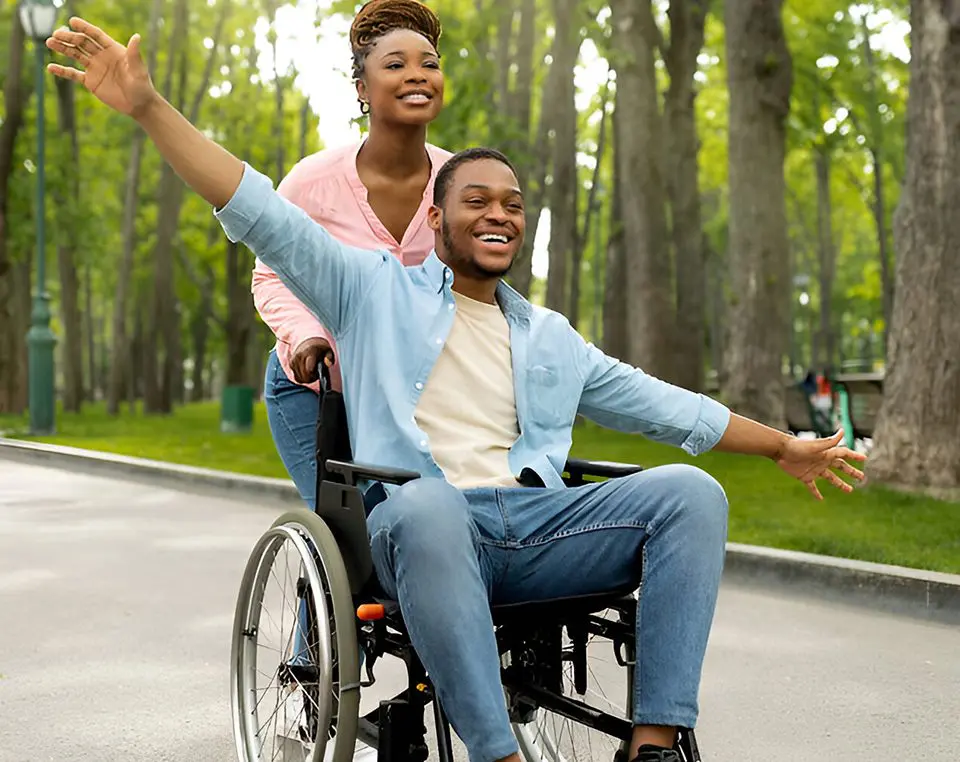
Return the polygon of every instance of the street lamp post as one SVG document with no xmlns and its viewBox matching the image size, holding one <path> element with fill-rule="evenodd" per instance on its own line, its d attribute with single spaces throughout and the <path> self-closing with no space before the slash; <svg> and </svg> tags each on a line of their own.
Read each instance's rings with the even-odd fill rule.
<svg viewBox="0 0 960 762">
<path fill-rule="evenodd" d="M 56 341 L 50 326 L 51 314 L 46 286 L 45 230 L 45 131 L 44 108 L 45 73 L 45 41 L 54 31 L 58 9 L 52 0 L 21 0 L 19 11 L 20 20 L 26 34 L 34 42 L 37 109 L 37 155 L 36 218 L 36 280 L 31 317 L 31 325 L 27 336 L 28 352 L 30 428 L 33 434 L 48 434 L 53 432 L 55 415 L 54 388 L 54 349 Z"/>
</svg>

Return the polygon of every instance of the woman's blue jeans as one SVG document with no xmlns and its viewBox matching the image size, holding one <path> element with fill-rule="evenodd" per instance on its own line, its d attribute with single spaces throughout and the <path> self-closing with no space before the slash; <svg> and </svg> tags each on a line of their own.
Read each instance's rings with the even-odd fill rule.
<svg viewBox="0 0 960 762">
<path fill-rule="evenodd" d="M 319 395 L 309 388 L 298 385 L 288 379 L 276 356 L 275 351 L 271 351 L 267 363 L 264 384 L 264 396 L 270 430 L 277 450 L 285 467 L 300 495 L 311 509 L 315 511 L 316 493 L 316 427 L 319 411 Z"/>
</svg>

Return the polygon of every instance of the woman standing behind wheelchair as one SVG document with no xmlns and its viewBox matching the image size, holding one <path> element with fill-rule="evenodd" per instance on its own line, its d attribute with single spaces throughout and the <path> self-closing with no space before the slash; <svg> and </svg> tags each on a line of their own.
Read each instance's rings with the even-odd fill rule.
<svg viewBox="0 0 960 762">
<path fill-rule="evenodd" d="M 442 27 L 434 12 L 416 0 L 371 0 L 360 9 L 350 28 L 354 78 L 362 113 L 369 115 L 369 135 L 364 141 L 341 148 L 323 150 L 298 162 L 277 189 L 344 243 L 366 249 L 387 249 L 405 265 L 419 265 L 433 249 L 434 235 L 426 223 L 436 173 L 451 154 L 426 142 L 427 126 L 438 116 L 443 104 L 444 80 L 436 50 Z M 332 339 L 313 314 L 285 287 L 271 269 L 257 261 L 252 287 L 256 308 L 278 340 L 266 366 L 264 394 L 270 428 L 280 457 L 304 501 L 315 509 L 316 474 L 315 437 L 319 408 L 318 363 L 330 366 L 332 388 L 340 389 L 341 380 Z"/>
</svg>

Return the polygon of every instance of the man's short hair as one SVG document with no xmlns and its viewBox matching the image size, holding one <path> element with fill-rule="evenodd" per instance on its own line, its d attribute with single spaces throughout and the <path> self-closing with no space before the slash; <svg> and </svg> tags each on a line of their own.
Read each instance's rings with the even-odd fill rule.
<svg viewBox="0 0 960 762">
<path fill-rule="evenodd" d="M 485 147 L 474 147 L 460 151 L 448 159 L 438 172 L 434 185 L 433 204 L 438 207 L 443 207 L 455 171 L 462 165 L 476 161 L 489 159 L 501 162 L 509 168 L 516 177 L 517 172 L 514 166 L 506 156 L 496 149 Z"/>
</svg>

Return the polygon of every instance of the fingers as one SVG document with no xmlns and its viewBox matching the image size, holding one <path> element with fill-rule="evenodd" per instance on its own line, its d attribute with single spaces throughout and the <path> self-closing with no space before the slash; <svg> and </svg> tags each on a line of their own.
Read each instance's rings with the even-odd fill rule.
<svg viewBox="0 0 960 762">
<path fill-rule="evenodd" d="M 303 363 L 304 375 L 307 380 L 311 381 L 315 380 L 318 376 L 317 370 L 318 356 L 313 353 L 308 353 L 303 359 Z"/>
<path fill-rule="evenodd" d="M 816 484 L 815 480 L 811 479 L 811 480 L 805 483 L 808 489 L 814 497 L 818 500 L 822 501 L 823 497 Z"/>
<path fill-rule="evenodd" d="M 836 459 L 833 463 L 831 467 L 857 479 L 858 480 L 862 481 L 865 477 L 864 473 L 860 470 L 840 459 Z"/>
<path fill-rule="evenodd" d="M 844 437 L 843 429 L 841 427 L 834 435 L 819 440 L 822 449 L 825 450 L 835 447 L 840 444 Z"/>
<path fill-rule="evenodd" d="M 71 43 L 66 42 L 62 39 L 58 37 L 51 37 L 46 40 L 46 47 L 58 53 L 74 60 L 85 66 L 89 64 L 90 57 L 85 50 Z"/>
<path fill-rule="evenodd" d="M 327 368 L 332 368 L 335 363 L 335 356 L 332 351 L 328 351 L 324 353 L 324 363 Z"/>
<path fill-rule="evenodd" d="M 139 34 L 134 34 L 129 41 L 127 48 L 127 55 L 129 63 L 142 64 L 142 59 L 140 53 L 140 46 L 141 38 Z"/>
<path fill-rule="evenodd" d="M 845 492 L 852 492 L 853 486 L 844 481 L 836 474 L 829 470 L 824 472 L 823 476 L 835 487 Z"/>
<path fill-rule="evenodd" d="M 56 64 L 48 64 L 47 71 L 61 78 L 76 82 L 80 84 L 84 84 L 85 76 L 84 72 L 71 67 L 66 67 Z"/>
<path fill-rule="evenodd" d="M 83 34 L 102 49 L 118 43 L 98 27 L 88 22 L 81 18 L 74 16 L 69 21 L 70 28 L 76 32 Z"/>
</svg>

